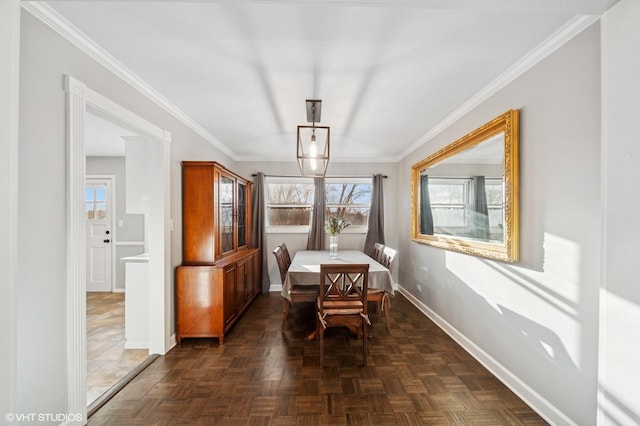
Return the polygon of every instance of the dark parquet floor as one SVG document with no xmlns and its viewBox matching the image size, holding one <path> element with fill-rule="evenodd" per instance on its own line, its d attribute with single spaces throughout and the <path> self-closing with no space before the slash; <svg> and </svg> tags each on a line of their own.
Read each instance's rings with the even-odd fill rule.
<svg viewBox="0 0 640 426">
<path fill-rule="evenodd" d="M 152 364 L 88 420 L 90 425 L 160 424 L 165 425 L 545 425 L 545 421 L 403 297 L 399 294 L 391 300 L 391 331 L 385 329 L 383 316 L 372 315 L 372 326 L 370 330 L 368 366 L 362 367 L 361 344 L 344 329 L 329 329 L 325 334 L 325 368 L 319 368 L 318 341 L 305 341 L 305 336 L 314 325 L 313 305 L 294 306 L 290 311 L 286 334 L 280 333 L 281 298 L 278 292 L 259 296 L 219 346 L 217 339 L 188 339 Z"/>
</svg>

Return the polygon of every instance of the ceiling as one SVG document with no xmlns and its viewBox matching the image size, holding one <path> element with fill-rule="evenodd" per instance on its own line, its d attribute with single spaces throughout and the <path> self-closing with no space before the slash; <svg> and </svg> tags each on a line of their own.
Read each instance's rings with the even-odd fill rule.
<svg viewBox="0 0 640 426">
<path fill-rule="evenodd" d="M 322 125 L 331 127 L 331 161 L 398 161 L 473 106 L 491 94 L 593 21 L 617 0 L 312 0 L 76 1 L 25 2 L 25 6 L 68 38 L 153 99 L 233 159 L 251 161 L 295 160 L 296 125 L 306 124 L 305 99 L 322 99 Z"/>
</svg>

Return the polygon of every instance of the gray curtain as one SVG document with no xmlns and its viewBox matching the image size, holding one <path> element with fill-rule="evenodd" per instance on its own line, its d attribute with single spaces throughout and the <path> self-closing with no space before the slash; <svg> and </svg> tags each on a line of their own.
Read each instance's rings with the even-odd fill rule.
<svg viewBox="0 0 640 426">
<path fill-rule="evenodd" d="M 430 203 L 428 175 L 422 175 L 420 179 L 420 233 L 427 235 L 433 235 L 434 233 L 433 217 Z"/>
<path fill-rule="evenodd" d="M 472 225 L 471 235 L 475 238 L 486 240 L 490 240 L 490 231 L 488 215 L 488 210 L 485 185 L 485 176 L 475 176 L 471 178 L 470 198 L 471 208 L 471 227 Z"/>
<path fill-rule="evenodd" d="M 308 237 L 307 250 L 324 250 L 325 246 L 325 233 L 324 229 L 325 215 L 325 184 L 324 177 L 314 177 L 314 198 L 312 214 Z"/>
<path fill-rule="evenodd" d="M 269 292 L 270 284 L 267 259 L 268 251 L 265 245 L 266 241 L 265 234 L 265 179 L 263 173 L 258 173 L 253 182 L 252 195 L 252 225 L 251 246 L 261 248 L 261 262 L 262 266 L 261 275 L 261 290 L 263 294 Z"/>
<path fill-rule="evenodd" d="M 371 204 L 368 221 L 368 230 L 364 245 L 364 253 L 371 254 L 373 250 L 375 243 L 385 244 L 384 229 L 384 208 L 383 185 L 383 181 L 384 177 L 380 174 L 373 175 L 373 181 L 371 199 Z"/>
</svg>

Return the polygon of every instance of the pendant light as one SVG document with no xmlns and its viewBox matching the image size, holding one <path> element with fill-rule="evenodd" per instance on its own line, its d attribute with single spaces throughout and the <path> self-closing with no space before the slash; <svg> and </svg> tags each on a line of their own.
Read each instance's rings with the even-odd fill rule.
<svg viewBox="0 0 640 426">
<path fill-rule="evenodd" d="M 330 130 L 329 126 L 316 126 L 315 123 L 320 121 L 321 107 L 321 100 L 306 100 L 307 117 L 307 121 L 312 123 L 312 126 L 302 125 L 297 126 L 297 158 L 302 176 L 320 177 L 325 175 L 328 165 L 329 160 Z"/>
</svg>

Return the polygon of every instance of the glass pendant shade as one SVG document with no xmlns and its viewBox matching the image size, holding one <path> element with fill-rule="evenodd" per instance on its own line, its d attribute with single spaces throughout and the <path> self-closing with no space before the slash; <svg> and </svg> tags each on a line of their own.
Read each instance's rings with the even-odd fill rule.
<svg viewBox="0 0 640 426">
<path fill-rule="evenodd" d="M 320 177 L 325 175 L 329 161 L 330 139 L 330 128 L 327 126 L 306 126 L 302 125 L 297 127 L 297 158 L 302 176 Z"/>
</svg>

